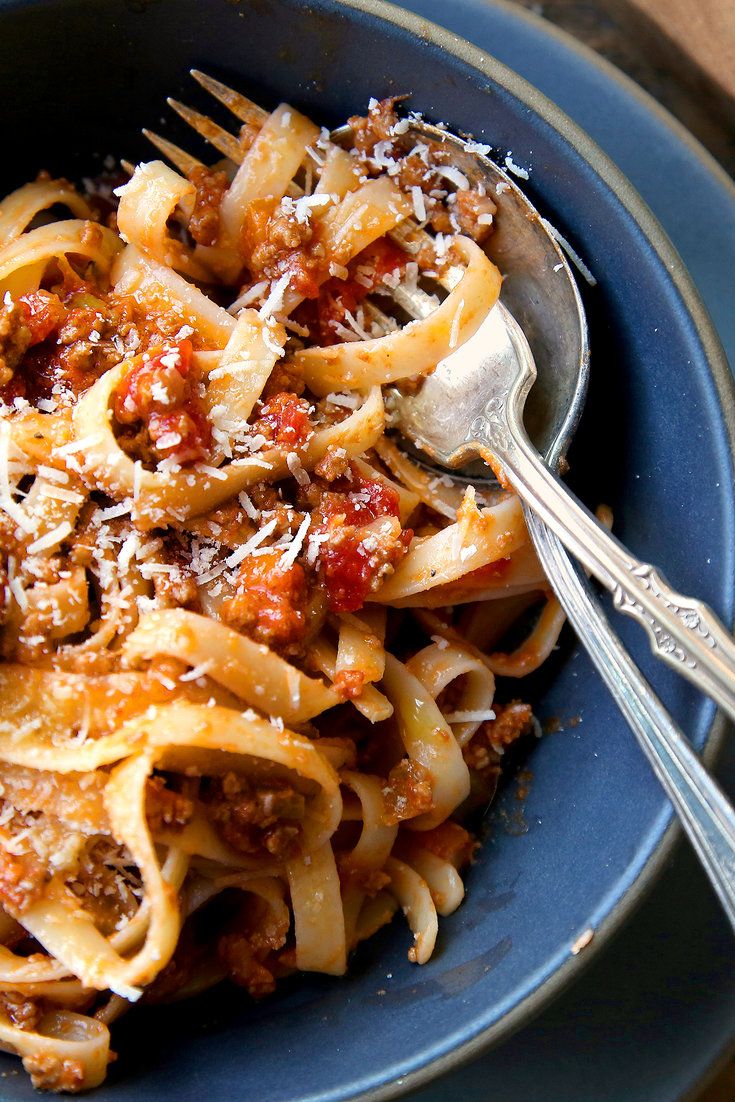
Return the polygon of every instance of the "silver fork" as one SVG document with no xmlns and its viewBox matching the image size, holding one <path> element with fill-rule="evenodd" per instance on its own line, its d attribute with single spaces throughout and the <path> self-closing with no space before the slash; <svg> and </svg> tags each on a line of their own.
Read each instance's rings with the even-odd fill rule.
<svg viewBox="0 0 735 1102">
<path fill-rule="evenodd" d="M 735 929 L 735 813 L 632 660 L 608 622 L 592 587 L 576 568 L 557 536 L 529 509 L 525 509 L 527 525 L 541 563 L 571 623 L 636 736 L 678 814 L 704 866 L 732 924 Z M 203 114 L 171 98 L 167 103 L 203 138 L 234 163 L 241 163 L 246 151 L 240 139 Z M 260 128 L 268 113 L 231 88 L 197 70 L 191 70 L 193 78 L 247 126 Z M 144 129 L 150 142 L 185 175 L 203 163 L 160 135 Z M 435 307 L 432 298 L 419 289 L 398 288 L 393 293 L 394 300 L 413 318 L 425 317 Z M 405 247 L 415 246 L 423 231 L 410 222 L 393 235 Z M 448 290 L 461 278 L 461 270 L 449 269 L 440 280 Z M 385 316 L 373 303 L 371 313 L 379 321 Z"/>
</svg>

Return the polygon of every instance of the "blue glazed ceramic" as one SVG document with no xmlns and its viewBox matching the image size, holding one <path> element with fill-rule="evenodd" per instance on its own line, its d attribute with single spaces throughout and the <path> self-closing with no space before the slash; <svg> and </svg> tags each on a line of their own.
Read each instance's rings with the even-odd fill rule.
<svg viewBox="0 0 735 1102">
<path fill-rule="evenodd" d="M 37 0 L 0 6 L 0 82 L 6 107 L 0 122 L 8 188 L 43 166 L 68 174 L 89 172 L 95 157 L 150 155 L 137 134 L 142 124 L 158 127 L 165 95 L 195 99 L 186 72 L 193 64 L 253 93 L 266 106 L 286 97 L 327 124 L 363 108 L 369 97 L 410 90 L 413 107 L 488 142 L 531 170 L 529 196 L 572 242 L 599 279 L 585 294 L 592 334 L 593 372 L 588 405 L 571 459 L 577 488 L 592 504 L 602 500 L 614 506 L 617 533 L 641 556 L 661 564 L 674 585 L 704 597 L 729 624 L 734 607 L 733 391 L 722 353 L 683 266 L 650 213 L 600 150 L 545 98 L 500 64 L 423 20 L 385 5 L 278 0 Z M 534 772 L 529 796 L 520 805 L 512 778 L 488 819 L 488 842 L 469 876 L 467 902 L 442 927 L 440 953 L 420 971 L 405 960 L 410 935 L 398 922 L 362 950 L 346 980 L 296 980 L 276 998 L 254 1007 L 235 997 L 210 996 L 197 1004 L 138 1012 L 117 1030 L 120 1061 L 97 1096 L 103 1099 L 233 1099 L 249 1096 L 274 1102 L 389 1097 L 515 1029 L 561 989 L 628 913 L 665 860 L 671 841 L 669 809 L 632 739 L 583 656 L 569 640 L 532 687 L 540 715 L 559 717 L 568 728 L 539 742 L 525 764 Z M 719 734 L 712 706 L 654 662 L 636 626 L 621 621 L 620 632 L 676 717 L 698 746 L 712 748 Z M 21 1077 L 4 1079 L 0 1095 L 8 1100 L 33 1097 Z M 589 926 L 597 932 L 591 947 L 579 959 L 570 954 L 571 943 Z"/>
</svg>

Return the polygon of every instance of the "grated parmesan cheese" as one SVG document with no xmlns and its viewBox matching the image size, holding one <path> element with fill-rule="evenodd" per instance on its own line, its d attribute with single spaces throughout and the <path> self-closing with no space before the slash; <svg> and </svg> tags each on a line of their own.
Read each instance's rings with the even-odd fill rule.
<svg viewBox="0 0 735 1102">
<path fill-rule="evenodd" d="M 415 185 L 411 187 L 411 196 L 416 220 L 420 223 L 426 222 L 426 211 L 425 198 L 422 190 L 419 186 Z"/>
<path fill-rule="evenodd" d="M 29 544 L 27 550 L 29 554 L 35 554 L 54 547 L 65 539 L 72 531 L 72 526 L 68 521 L 64 521 L 53 529 Z"/>
<path fill-rule="evenodd" d="M 493 721 L 496 717 L 496 713 L 492 710 L 481 711 L 475 710 L 471 710 L 461 711 L 446 713 L 444 717 L 448 723 L 477 723 Z"/>
<path fill-rule="evenodd" d="M 347 408 L 353 410 L 357 409 L 360 404 L 360 399 L 358 395 L 353 393 L 339 393 L 335 392 L 327 395 L 326 400 L 327 403 Z"/>
<path fill-rule="evenodd" d="M 267 291 L 269 285 L 267 281 L 260 281 L 249 288 L 241 295 L 227 308 L 227 312 L 233 315 L 239 314 L 240 310 L 250 305 L 261 298 Z"/>
<path fill-rule="evenodd" d="M 311 480 L 308 473 L 303 466 L 300 458 L 296 452 L 289 452 L 286 457 L 286 462 L 289 470 L 299 485 L 303 487 L 309 485 Z"/>
<path fill-rule="evenodd" d="M 291 567 L 294 563 L 303 546 L 306 535 L 311 522 L 311 516 L 307 514 L 298 529 L 292 541 L 280 559 L 279 566 L 281 570 L 285 570 Z"/>
<path fill-rule="evenodd" d="M 103 438 L 101 433 L 95 433 L 80 439 L 75 440 L 54 449 L 53 454 L 59 456 L 67 456 L 81 451 L 85 451 L 94 446 L 102 442 Z"/>
<path fill-rule="evenodd" d="M 247 492 L 243 491 L 238 494 L 238 501 L 248 517 L 252 520 L 257 521 L 259 518 L 259 513 Z"/>
<path fill-rule="evenodd" d="M 527 180 L 530 178 L 528 170 L 517 164 L 513 161 L 512 155 L 512 151 L 508 151 L 504 160 L 505 167 L 512 173 L 522 179 Z"/>
<path fill-rule="evenodd" d="M 179 676 L 179 681 L 184 682 L 196 681 L 200 678 L 206 676 L 215 664 L 213 660 L 209 659 L 192 668 Z"/>
<path fill-rule="evenodd" d="M 205 464 L 200 463 L 196 465 L 196 469 L 198 472 L 221 481 L 227 480 L 227 474 L 218 468 Z"/>
<path fill-rule="evenodd" d="M 104 522 L 130 514 L 131 508 L 131 503 L 129 499 L 125 499 L 124 501 L 106 509 L 97 509 L 93 515 L 92 520 L 93 524 L 98 525 Z"/>
<path fill-rule="evenodd" d="M 330 205 L 332 202 L 332 195 L 325 193 L 318 193 L 320 194 L 305 195 L 297 200 L 293 205 L 294 214 L 297 222 L 303 224 L 309 221 L 312 210 Z"/>
<path fill-rule="evenodd" d="M 139 497 L 140 493 L 142 478 L 142 464 L 140 460 L 136 460 L 134 464 L 133 477 L 133 501 L 137 501 Z"/>
<path fill-rule="evenodd" d="M 40 464 L 37 468 L 37 474 L 41 477 L 49 481 L 64 483 L 69 482 L 69 475 L 68 471 L 55 468 Z"/>
<path fill-rule="evenodd" d="M 595 286 L 598 282 L 587 266 L 573 248 L 567 239 L 545 218 L 541 218 L 541 223 L 547 231 L 558 243 L 578 270 L 582 275 L 590 286 Z"/>
<path fill-rule="evenodd" d="M 455 166 L 436 166 L 436 173 L 453 184 L 460 190 L 469 190 L 470 186 L 467 176 L 463 173 Z"/>
<path fill-rule="evenodd" d="M 231 568 L 236 567 L 258 547 L 272 532 L 275 528 L 277 523 L 277 518 L 273 518 L 261 528 L 240 547 L 230 554 L 225 561 L 227 566 Z"/>
<path fill-rule="evenodd" d="M 272 286 L 268 296 L 259 311 L 259 315 L 263 320 L 271 317 L 283 308 L 285 294 L 288 289 L 290 281 L 290 277 L 287 272 Z M 264 340 L 267 338 L 264 332 Z"/>
<path fill-rule="evenodd" d="M 478 154 L 482 156 L 488 156 L 491 151 L 491 146 L 486 144 L 481 143 L 474 141 L 470 141 L 465 144 L 465 152 Z"/>
<path fill-rule="evenodd" d="M 51 499 L 65 501 L 75 504 L 82 504 L 85 499 L 83 494 L 64 487 L 59 485 L 41 485 L 40 496 Z"/>
</svg>

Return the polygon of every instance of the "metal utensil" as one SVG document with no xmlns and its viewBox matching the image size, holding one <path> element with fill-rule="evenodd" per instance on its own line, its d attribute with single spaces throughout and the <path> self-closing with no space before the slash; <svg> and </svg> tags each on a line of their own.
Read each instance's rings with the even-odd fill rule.
<svg viewBox="0 0 735 1102">
<path fill-rule="evenodd" d="M 565 545 L 613 594 L 615 606 L 643 624 L 655 653 L 735 717 L 735 643 L 708 605 L 675 592 L 652 565 L 641 562 L 612 536 L 544 464 L 522 425 L 524 401 L 537 375 L 533 355 L 521 327 L 502 303 L 497 303 L 474 336 L 438 366 L 416 395 L 398 398 L 396 408 L 402 431 L 438 464 L 456 469 L 478 454 L 490 464 L 501 482 L 511 486 L 560 538 Z"/>
<path fill-rule="evenodd" d="M 498 360 L 498 375 L 513 373 L 512 360 L 520 343 L 526 363 L 514 366 L 517 377 L 534 365 L 529 343 L 505 304 L 509 299 L 526 319 L 525 328 L 544 364 L 532 393 L 537 395 L 530 429 L 550 465 L 557 466 L 564 457 L 579 416 L 586 389 L 589 361 L 586 322 L 582 302 L 567 264 L 550 233 L 525 196 L 492 161 L 477 157 L 486 187 L 504 184 L 501 194 L 516 216 L 511 221 L 507 205 L 501 209 L 499 221 L 511 243 L 493 239 L 491 252 L 506 274 L 500 303 L 466 348 L 468 357 L 479 356 L 493 378 L 492 363 Z M 591 586 L 574 565 L 558 537 L 531 508 L 524 506 L 527 526 L 542 565 L 572 625 L 629 724 L 670 799 L 735 930 L 735 812 L 614 633 Z M 457 365 L 451 356 L 414 396 L 399 396 L 395 408 L 401 430 L 420 448 L 426 449 L 423 435 L 430 424 L 446 442 L 459 430 L 456 386 L 475 411 L 480 404 L 483 432 L 488 419 L 495 425 L 498 417 L 487 417 L 487 404 L 493 411 L 492 398 L 487 402 L 487 380 L 474 370 L 453 379 Z M 427 305 L 418 300 L 412 304 L 414 316 L 426 315 Z M 549 293 L 541 294 L 539 284 L 545 277 Z M 432 459 L 443 458 L 432 448 Z M 445 134 L 443 139 L 463 144 Z"/>
</svg>

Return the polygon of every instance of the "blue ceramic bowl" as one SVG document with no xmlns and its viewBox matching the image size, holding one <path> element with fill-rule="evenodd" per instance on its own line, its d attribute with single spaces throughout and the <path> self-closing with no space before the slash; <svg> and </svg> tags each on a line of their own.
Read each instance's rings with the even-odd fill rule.
<svg viewBox="0 0 735 1102">
<path fill-rule="evenodd" d="M 363 109 L 369 97 L 410 91 L 413 107 L 479 138 L 532 170 L 527 192 L 546 216 L 570 239 L 597 276 L 598 286 L 585 292 L 592 337 L 593 369 L 588 403 L 571 459 L 578 489 L 592 505 L 602 500 L 614 506 L 617 533 L 642 557 L 661 564 L 676 587 L 705 597 L 728 624 L 733 621 L 735 530 L 732 486 L 735 407 L 731 378 L 711 326 L 678 257 L 646 207 L 601 151 L 544 97 L 498 62 L 426 21 L 376 1 L 340 3 L 326 0 L 136 0 L 4 0 L 0 5 L 0 122 L 6 191 L 42 166 L 68 175 L 88 173 L 108 153 L 133 159 L 151 154 L 138 135 L 141 124 L 159 128 L 165 95 L 196 98 L 186 72 L 194 64 L 250 92 L 267 106 L 285 97 L 327 124 Z M 525 765 L 534 773 L 529 794 L 521 804 L 511 777 L 487 821 L 487 843 L 468 877 L 468 900 L 442 927 L 438 954 L 421 970 L 405 960 L 410 936 L 400 921 L 363 948 L 346 979 L 300 978 L 260 1005 L 217 993 L 190 1005 L 137 1011 L 116 1030 L 120 1059 L 96 1097 L 108 1101 L 255 1097 L 281 1102 L 393 1097 L 506 1035 L 533 1015 L 569 981 L 630 912 L 667 858 L 672 842 L 671 810 L 624 724 L 585 658 L 569 639 L 530 687 L 540 715 L 559 717 L 566 728 L 535 745 Z M 638 629 L 625 620 L 617 625 L 635 657 L 695 744 L 711 755 L 721 731 L 712 706 L 653 660 Z M 12 1077 L 0 1087 L 3 1100 L 34 1097 L 24 1077 Z M 577 958 L 569 948 L 588 927 L 596 931 L 592 944 Z"/>
</svg>

